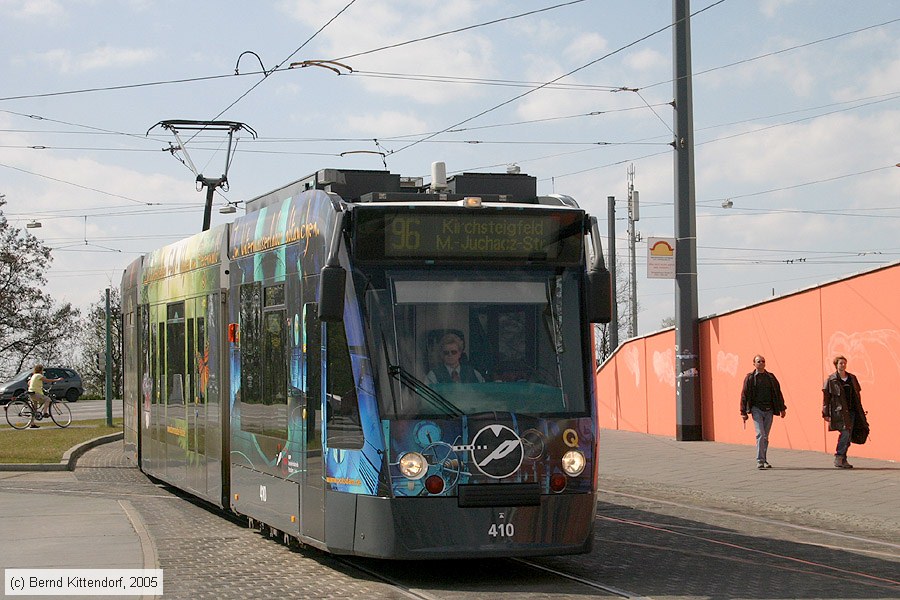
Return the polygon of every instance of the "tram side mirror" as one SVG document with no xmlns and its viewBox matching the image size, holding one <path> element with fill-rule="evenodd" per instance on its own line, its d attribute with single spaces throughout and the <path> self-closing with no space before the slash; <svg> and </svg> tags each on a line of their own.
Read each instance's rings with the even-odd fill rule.
<svg viewBox="0 0 900 600">
<path fill-rule="evenodd" d="M 612 291 L 611 274 L 607 269 L 601 270 L 592 270 L 586 274 L 585 281 L 586 307 L 587 320 L 591 323 L 609 323 L 612 318 Z"/>
<path fill-rule="evenodd" d="M 346 272 L 342 266 L 329 265 L 323 268 L 320 275 L 319 290 L 318 319 L 325 322 L 339 322 L 343 320 Z"/>
</svg>

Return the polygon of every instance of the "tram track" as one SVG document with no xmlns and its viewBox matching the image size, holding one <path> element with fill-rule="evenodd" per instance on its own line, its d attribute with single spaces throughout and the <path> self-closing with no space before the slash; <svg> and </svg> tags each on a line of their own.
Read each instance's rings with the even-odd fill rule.
<svg viewBox="0 0 900 600">
<path fill-rule="evenodd" d="M 435 561 L 389 562 L 349 557 L 333 557 L 334 560 L 348 568 L 357 570 L 378 581 L 390 586 L 407 597 L 422 600 L 456 600 L 477 599 L 506 594 L 521 600 L 529 599 L 602 597 L 647 600 L 644 596 L 520 558 L 493 559 L 477 561 L 461 560 Z"/>
<path fill-rule="evenodd" d="M 648 600 L 646 597 L 639 594 L 585 579 L 575 575 L 532 562 L 526 559 L 509 559 L 524 564 L 532 568 L 549 573 L 570 580 L 574 581 L 593 589 L 599 590 L 624 598 L 639 600 Z"/>
<path fill-rule="evenodd" d="M 858 597 L 900 597 L 900 544 L 884 539 L 839 531 L 809 522 L 802 524 L 787 521 L 797 516 L 786 513 L 784 520 L 637 494 L 601 489 L 599 494 L 606 500 L 598 509 L 594 548 L 604 548 L 604 560 L 581 563 L 567 557 L 540 559 L 541 563 L 569 572 L 606 578 L 606 573 L 618 565 L 622 571 L 608 579 L 613 585 L 638 591 L 651 597 L 745 597 Z M 791 592 L 792 587 L 815 591 L 806 596 Z M 639 578 L 630 574 L 638 564 L 642 574 Z"/>
<path fill-rule="evenodd" d="M 686 552 L 664 544 L 652 544 L 630 543 L 647 550 L 655 550 L 671 553 L 680 552 L 701 560 L 726 560 L 739 565 L 744 569 L 765 564 L 767 569 L 791 572 L 830 579 L 859 586 L 865 586 L 885 590 L 900 591 L 900 580 L 875 575 L 790 555 L 785 553 L 769 552 L 705 535 L 696 535 L 651 523 L 644 523 L 619 519 L 607 519 L 635 527 L 646 528 L 665 535 L 686 537 L 700 544 L 726 547 L 747 555 L 738 557 L 724 557 L 713 550 L 695 551 Z M 629 543 L 618 540 L 619 544 Z"/>
<path fill-rule="evenodd" d="M 598 491 L 602 497 L 614 496 L 651 505 L 655 504 L 674 509 L 695 512 L 737 522 L 750 521 L 772 528 L 786 529 L 826 539 L 834 539 L 834 544 L 815 540 L 807 540 L 806 543 L 813 544 L 827 549 L 851 551 L 892 559 L 900 559 L 900 543 L 828 529 L 820 527 L 795 523 L 784 519 L 742 513 L 725 509 L 702 506 L 636 494 L 603 489 Z M 598 518 L 605 518 L 601 514 Z"/>
<path fill-rule="evenodd" d="M 594 552 L 585 555 L 481 560 L 410 561 L 384 561 L 334 556 L 286 544 L 301 556 L 280 556 L 286 565 L 298 561 L 316 561 L 324 568 L 332 568 L 365 587 L 363 580 L 372 581 L 373 598 L 400 597 L 424 600 L 473 600 L 504 593 L 517 598 L 583 598 L 587 595 L 612 598 L 795 597 L 900 597 L 900 544 L 805 524 L 790 523 L 770 517 L 748 516 L 733 511 L 642 495 L 601 491 L 605 498 L 596 515 Z M 113 486 L 102 482 L 24 481 L 12 477 L 3 481 L 5 490 L 37 494 L 49 492 L 69 496 L 102 496 L 142 501 L 135 508 L 145 510 L 152 505 L 157 512 L 164 504 L 169 511 L 188 514 L 187 505 L 165 502 L 177 492 L 165 485 Z M 237 531 L 233 536 L 222 526 L 222 539 L 243 540 L 247 554 L 279 557 L 284 541 L 272 531 L 262 532 L 269 544 L 258 544 Z M 218 519 L 229 514 L 197 501 L 195 505 Z M 246 520 L 230 514 L 231 523 L 246 528 Z M 212 562 L 201 569 L 212 573 L 218 566 Z M 807 594 L 791 595 L 798 586 Z M 171 543 L 164 536 L 159 543 Z"/>
</svg>

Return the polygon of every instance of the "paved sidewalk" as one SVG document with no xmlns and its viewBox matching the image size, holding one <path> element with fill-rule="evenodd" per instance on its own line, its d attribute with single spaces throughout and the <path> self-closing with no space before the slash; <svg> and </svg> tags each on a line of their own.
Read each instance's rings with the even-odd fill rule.
<svg viewBox="0 0 900 600">
<path fill-rule="evenodd" d="M 768 454 L 772 469 L 760 470 L 756 468 L 755 447 L 711 442 L 683 442 L 664 437 L 623 431 L 603 430 L 601 434 L 600 483 L 602 500 L 603 489 L 638 494 L 651 489 L 654 494 L 745 512 L 749 515 L 770 515 L 797 521 L 828 523 L 845 530 L 870 533 L 900 543 L 900 463 L 853 457 L 851 448 L 849 459 L 855 469 L 838 469 L 833 466 L 833 455 L 816 452 L 770 448 Z"/>
</svg>

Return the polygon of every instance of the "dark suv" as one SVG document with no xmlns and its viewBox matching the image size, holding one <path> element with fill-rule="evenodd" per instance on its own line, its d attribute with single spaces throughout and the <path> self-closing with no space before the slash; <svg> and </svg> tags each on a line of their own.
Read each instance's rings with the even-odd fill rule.
<svg viewBox="0 0 900 600">
<path fill-rule="evenodd" d="M 54 382 L 45 387 L 45 393 L 56 398 L 65 399 L 70 402 L 76 402 L 83 393 L 83 387 L 80 375 L 72 369 L 64 368 L 44 368 L 44 376 L 48 379 L 62 378 L 61 381 Z M 33 368 L 18 374 L 5 383 L 0 384 L 0 404 L 5 404 L 12 399 L 27 391 L 29 379 L 33 373 Z"/>
</svg>

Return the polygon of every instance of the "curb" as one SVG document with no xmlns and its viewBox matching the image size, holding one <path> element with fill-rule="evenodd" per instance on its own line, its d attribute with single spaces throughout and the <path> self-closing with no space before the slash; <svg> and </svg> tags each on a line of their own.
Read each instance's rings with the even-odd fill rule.
<svg viewBox="0 0 900 600">
<path fill-rule="evenodd" d="M 76 466 L 77 461 L 84 453 L 93 448 L 103 444 L 124 439 L 124 432 L 120 432 L 91 439 L 71 448 L 64 453 L 59 463 L 14 463 L 0 464 L 0 471 L 34 471 L 38 472 L 61 471 L 74 471 Z"/>
</svg>

